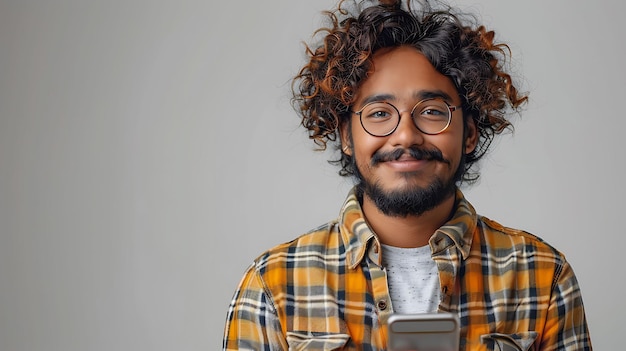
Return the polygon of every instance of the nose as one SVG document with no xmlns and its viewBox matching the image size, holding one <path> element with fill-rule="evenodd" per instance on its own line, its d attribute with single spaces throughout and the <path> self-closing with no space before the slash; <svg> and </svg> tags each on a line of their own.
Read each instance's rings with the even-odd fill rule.
<svg viewBox="0 0 626 351">
<path fill-rule="evenodd" d="M 413 145 L 422 145 L 424 141 L 424 135 L 416 126 L 412 118 L 410 111 L 405 111 L 400 113 L 400 119 L 398 127 L 396 129 L 390 136 L 391 137 L 390 142 L 392 142 L 394 146 L 399 146 L 407 148 Z"/>
</svg>

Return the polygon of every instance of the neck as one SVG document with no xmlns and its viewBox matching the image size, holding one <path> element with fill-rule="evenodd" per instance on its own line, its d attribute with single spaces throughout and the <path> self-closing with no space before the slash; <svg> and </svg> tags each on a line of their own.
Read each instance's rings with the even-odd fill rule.
<svg viewBox="0 0 626 351">
<path fill-rule="evenodd" d="M 420 215 L 401 217 L 394 217 L 386 215 L 379 210 L 371 199 L 364 193 L 363 200 L 362 209 L 367 222 L 374 231 L 382 243 L 388 245 L 407 248 L 412 247 L 419 247 L 427 245 L 430 238 L 434 233 L 438 229 L 448 220 L 454 208 L 455 199 L 455 195 L 453 194 L 433 209 Z"/>
</svg>

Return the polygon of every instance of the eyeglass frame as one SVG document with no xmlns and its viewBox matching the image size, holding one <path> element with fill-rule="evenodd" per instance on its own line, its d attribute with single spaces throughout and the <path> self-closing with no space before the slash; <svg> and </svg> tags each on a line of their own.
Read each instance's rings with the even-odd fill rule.
<svg viewBox="0 0 626 351">
<path fill-rule="evenodd" d="M 416 128 L 421 132 L 428 135 L 437 135 L 442 133 L 447 130 L 451 123 L 452 119 L 452 113 L 456 111 L 462 107 L 460 106 L 455 106 L 448 104 L 445 100 L 437 98 L 427 98 L 422 100 L 421 100 L 414 105 L 410 112 L 411 119 Z M 394 133 L 397 129 L 401 121 L 402 114 L 395 105 L 390 102 L 386 101 L 371 101 L 364 105 L 360 110 L 351 112 L 358 115 L 360 123 L 364 131 L 370 135 L 376 137 L 386 137 Z M 390 105 L 398 114 L 398 118 L 396 126 L 387 133 L 382 135 L 376 135 L 366 129 L 363 123 L 362 113 L 367 106 L 379 103 L 384 103 Z M 435 100 L 444 103 L 448 109 L 449 112 L 448 119 L 446 126 L 439 131 L 435 133 L 430 133 L 422 130 L 417 124 L 414 115 L 415 109 L 421 104 L 427 101 L 432 101 L 430 100 Z"/>
</svg>

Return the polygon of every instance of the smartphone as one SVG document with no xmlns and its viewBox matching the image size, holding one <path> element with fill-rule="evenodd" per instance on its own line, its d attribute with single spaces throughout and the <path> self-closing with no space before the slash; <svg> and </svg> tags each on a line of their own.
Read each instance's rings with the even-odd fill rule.
<svg viewBox="0 0 626 351">
<path fill-rule="evenodd" d="M 457 351 L 459 350 L 460 328 L 458 315 L 450 313 L 426 313 L 424 314 L 393 314 L 388 321 L 388 351 Z"/>
</svg>

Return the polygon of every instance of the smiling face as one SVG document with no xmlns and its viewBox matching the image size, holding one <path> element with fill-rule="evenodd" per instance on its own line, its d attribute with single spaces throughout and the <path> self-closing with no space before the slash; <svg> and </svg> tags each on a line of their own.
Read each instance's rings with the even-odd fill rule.
<svg viewBox="0 0 626 351">
<path fill-rule="evenodd" d="M 383 101 L 393 104 L 401 114 L 398 128 L 389 135 L 382 137 L 372 136 L 363 129 L 359 114 L 353 113 L 351 123 L 342 126 L 342 145 L 348 147 L 346 153 L 353 157 L 360 190 L 375 203 L 379 210 L 388 215 L 395 216 L 418 215 L 435 207 L 454 194 L 455 184 L 462 177 L 464 155 L 472 151 L 476 145 L 477 137 L 476 129 L 471 118 L 465 128 L 461 108 L 453 110 L 449 127 L 439 134 L 431 135 L 422 133 L 416 126 L 411 117 L 411 110 L 420 101 L 429 98 L 441 99 L 451 106 L 461 106 L 461 100 L 455 87 L 451 80 L 437 71 L 425 57 L 414 48 L 404 46 L 377 52 L 373 58 L 373 69 L 358 90 L 352 110 L 357 111 L 371 101 Z"/>
</svg>

